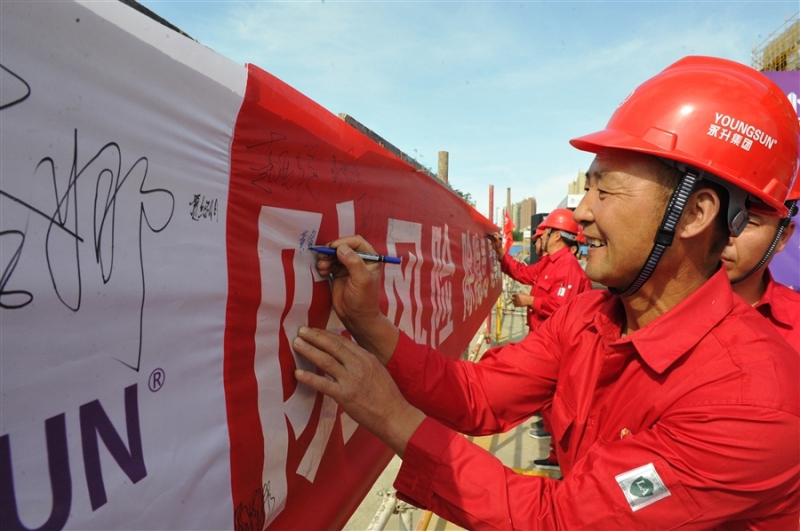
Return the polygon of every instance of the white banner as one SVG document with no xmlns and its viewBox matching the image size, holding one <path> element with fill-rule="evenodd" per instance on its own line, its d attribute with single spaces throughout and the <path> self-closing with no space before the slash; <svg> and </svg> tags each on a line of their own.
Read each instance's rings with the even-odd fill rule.
<svg viewBox="0 0 800 531">
<path fill-rule="evenodd" d="M 3 475 L 3 527 L 84 529 L 165 528 L 221 529 L 231 527 L 229 453 L 222 375 L 226 293 L 225 214 L 229 176 L 228 151 L 246 80 L 245 69 L 118 2 L 2 2 L 0 25 L 2 36 L 0 202 L 2 268 L 0 365 L 0 430 L 3 435 Z M 9 506 L 9 487 L 17 503 Z"/>
<path fill-rule="evenodd" d="M 441 183 L 421 173 L 303 95 L 255 66 L 241 67 L 119 2 L 62 2 L 0 2 L 0 476 L 0 529 L 317 529 L 342 527 L 392 455 L 386 446 L 346 416 L 334 402 L 295 382 L 292 369 L 305 362 L 290 350 L 290 339 L 302 323 L 342 331 L 341 323 L 331 316 L 329 283 L 316 272 L 309 246 L 358 232 L 380 251 L 402 257 L 403 264 L 385 266 L 381 309 L 413 338 L 457 357 L 466 347 L 500 292 L 499 272 L 484 234 L 494 227 Z"/>
</svg>

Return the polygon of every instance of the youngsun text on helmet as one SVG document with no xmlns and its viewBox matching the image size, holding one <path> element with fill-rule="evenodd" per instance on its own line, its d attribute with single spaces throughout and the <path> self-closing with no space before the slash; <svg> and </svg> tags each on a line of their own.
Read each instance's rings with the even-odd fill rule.
<svg viewBox="0 0 800 531">
<path fill-rule="evenodd" d="M 715 123 L 710 125 L 707 135 L 730 142 L 732 144 L 737 145 L 746 151 L 749 151 L 754 141 L 770 149 L 777 143 L 777 140 L 762 130 L 739 119 L 723 113 L 715 112 Z"/>
</svg>

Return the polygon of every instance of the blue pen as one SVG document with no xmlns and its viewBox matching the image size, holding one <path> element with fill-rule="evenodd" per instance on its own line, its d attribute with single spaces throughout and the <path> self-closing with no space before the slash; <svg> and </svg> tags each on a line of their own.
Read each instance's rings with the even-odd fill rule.
<svg viewBox="0 0 800 531">
<path fill-rule="evenodd" d="M 398 257 L 385 256 L 377 254 L 368 253 L 356 251 L 356 254 L 362 258 L 363 260 L 396 264 L 401 264 L 402 260 Z M 336 248 L 320 246 L 311 246 L 309 249 L 318 253 L 331 256 L 336 256 Z"/>
</svg>

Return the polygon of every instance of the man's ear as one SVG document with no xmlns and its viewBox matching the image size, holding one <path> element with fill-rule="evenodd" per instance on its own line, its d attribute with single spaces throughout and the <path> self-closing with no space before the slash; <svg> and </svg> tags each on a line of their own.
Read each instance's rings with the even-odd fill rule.
<svg viewBox="0 0 800 531">
<path fill-rule="evenodd" d="M 780 238 L 777 244 L 774 252 L 777 253 L 782 251 L 785 247 L 795 231 L 796 225 L 794 221 L 791 221 L 785 229 Z"/>
<path fill-rule="evenodd" d="M 692 193 L 687 201 L 682 217 L 677 230 L 677 236 L 684 239 L 692 238 L 708 230 L 713 232 L 715 223 L 721 207 L 721 201 L 719 196 L 715 190 L 711 188 L 702 188 Z"/>
</svg>

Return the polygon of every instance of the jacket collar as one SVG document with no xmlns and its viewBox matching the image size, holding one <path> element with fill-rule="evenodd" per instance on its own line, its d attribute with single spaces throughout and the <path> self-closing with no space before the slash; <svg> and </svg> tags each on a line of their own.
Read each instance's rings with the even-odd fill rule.
<svg viewBox="0 0 800 531">
<path fill-rule="evenodd" d="M 698 289 L 677 305 L 642 328 L 624 337 L 619 337 L 626 316 L 619 296 L 611 296 L 598 312 L 591 317 L 597 330 L 604 336 L 615 334 L 613 343 L 617 345 L 632 344 L 647 365 L 658 374 L 662 373 L 696 345 L 733 309 L 733 294 L 725 269 L 721 268 Z"/>
<path fill-rule="evenodd" d="M 787 307 L 777 302 L 778 298 L 776 289 L 777 283 L 773 278 L 768 268 L 765 273 L 767 280 L 767 284 L 765 292 L 754 307 L 757 308 L 764 307 L 762 311 L 765 311 L 771 315 L 774 320 L 784 325 L 791 326 L 792 320 Z"/>
<path fill-rule="evenodd" d="M 560 259 L 566 255 L 568 256 L 572 256 L 569 247 L 565 247 L 550 255 L 551 254 L 546 255 L 550 260 L 554 262 Z"/>
</svg>

